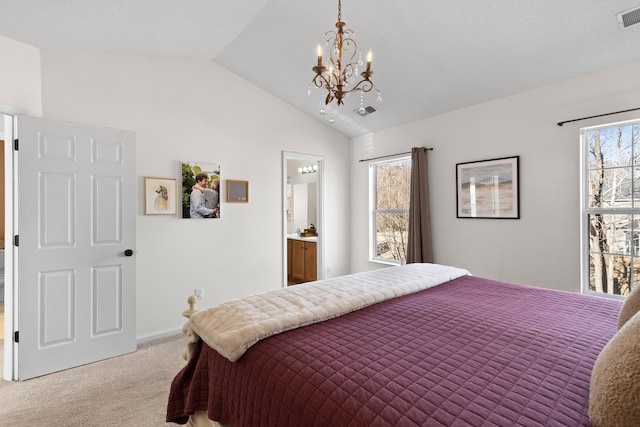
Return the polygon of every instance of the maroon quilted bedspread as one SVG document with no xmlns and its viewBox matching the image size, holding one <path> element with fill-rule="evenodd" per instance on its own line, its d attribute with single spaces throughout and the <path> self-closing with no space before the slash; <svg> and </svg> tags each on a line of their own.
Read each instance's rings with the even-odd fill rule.
<svg viewBox="0 0 640 427">
<path fill-rule="evenodd" d="M 237 427 L 264 426 L 515 426 L 588 426 L 588 391 L 591 371 L 597 355 L 614 333 L 621 301 L 524 286 L 466 276 L 428 290 L 380 303 L 338 318 L 279 334 L 257 343 L 234 364 L 205 345 L 198 345 L 193 357 L 172 383 L 166 420 L 183 424 L 194 410 L 207 410 L 210 418 Z"/>
</svg>

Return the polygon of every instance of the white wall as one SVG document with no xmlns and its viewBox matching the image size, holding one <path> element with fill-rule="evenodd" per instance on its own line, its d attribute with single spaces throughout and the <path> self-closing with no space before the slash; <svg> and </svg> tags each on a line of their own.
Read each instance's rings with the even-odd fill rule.
<svg viewBox="0 0 640 427">
<path fill-rule="evenodd" d="M 41 90 L 40 59 L 40 51 L 33 47 L 4 37 L 0 37 L 0 83 L 0 112 L 14 113 L 19 112 L 38 117 L 42 115 Z"/>
<path fill-rule="evenodd" d="M 282 150 L 324 156 L 326 168 L 326 263 L 332 276 L 349 273 L 349 189 L 343 185 L 349 178 L 349 143 L 348 139 L 210 61 L 198 61 L 115 55 L 42 51 L 43 109 L 45 117 L 91 125 L 132 130 L 137 134 L 138 213 L 137 222 L 137 334 L 141 337 L 180 327 L 184 320 L 179 314 L 186 308 L 186 299 L 196 287 L 204 287 L 205 299 L 197 304 L 201 309 L 232 298 L 277 288 L 283 283 L 282 272 L 283 236 L 282 223 Z M 191 220 L 167 216 L 145 216 L 142 197 L 144 176 L 180 178 L 180 161 L 216 162 L 221 164 L 222 186 L 225 179 L 249 180 L 249 204 L 221 204 L 222 219 Z"/>
<path fill-rule="evenodd" d="M 368 205 L 367 162 L 359 163 L 360 159 L 409 151 L 414 146 L 435 147 L 429 154 L 429 178 L 435 262 L 467 268 L 475 275 L 545 287 L 574 291 L 580 291 L 580 253 L 579 128 L 640 117 L 640 111 L 558 126 L 557 122 L 587 116 L 640 107 L 640 61 L 517 95 L 478 105 L 353 139 L 351 159 L 352 228 L 351 239 L 352 248 L 351 265 L 352 273 L 380 267 L 368 261 Z M 455 163 L 504 157 L 520 155 L 520 220 L 476 219 L 456 219 Z"/>
</svg>

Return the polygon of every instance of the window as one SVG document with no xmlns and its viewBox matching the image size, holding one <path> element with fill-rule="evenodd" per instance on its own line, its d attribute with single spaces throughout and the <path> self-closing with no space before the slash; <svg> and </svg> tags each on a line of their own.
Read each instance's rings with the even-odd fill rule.
<svg viewBox="0 0 640 427">
<path fill-rule="evenodd" d="M 406 250 L 408 235 L 409 201 L 411 162 L 410 157 L 370 164 L 371 216 L 370 260 L 374 261 L 397 264 L 404 264 L 406 260 Z"/>
<path fill-rule="evenodd" d="M 581 129 L 582 165 L 582 257 L 583 261 L 582 276 L 583 291 L 609 295 L 626 296 L 640 281 L 640 121 L 633 121 L 598 127 Z"/>
</svg>

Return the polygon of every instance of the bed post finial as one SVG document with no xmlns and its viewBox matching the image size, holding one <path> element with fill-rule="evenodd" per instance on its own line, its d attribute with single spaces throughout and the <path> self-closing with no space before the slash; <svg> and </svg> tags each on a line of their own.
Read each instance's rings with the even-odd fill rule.
<svg viewBox="0 0 640 427">
<path fill-rule="evenodd" d="M 198 311 L 195 307 L 196 300 L 197 300 L 195 296 L 192 295 L 188 297 L 187 301 L 189 305 L 189 309 L 186 310 L 181 314 L 188 319 L 195 313 Z M 189 337 L 191 333 L 189 329 L 189 319 L 183 326 L 182 330 L 186 337 L 189 343 Z M 188 344 L 183 354 L 184 360 L 188 360 L 190 356 L 190 351 L 189 349 L 191 344 Z"/>
<path fill-rule="evenodd" d="M 185 317 L 189 319 L 193 313 L 194 314 L 197 311 L 195 307 L 196 300 L 195 296 L 192 295 L 188 297 L 187 301 L 189 305 L 189 309 L 186 310 L 181 314 Z"/>
</svg>

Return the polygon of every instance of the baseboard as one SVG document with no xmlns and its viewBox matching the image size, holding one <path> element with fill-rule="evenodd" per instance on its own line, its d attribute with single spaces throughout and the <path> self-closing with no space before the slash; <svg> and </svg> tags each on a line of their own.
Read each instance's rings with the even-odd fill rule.
<svg viewBox="0 0 640 427">
<path fill-rule="evenodd" d="M 156 333 L 139 337 L 137 339 L 137 345 L 139 345 L 165 338 L 174 336 L 182 334 L 182 328 L 177 328 Z"/>
</svg>

